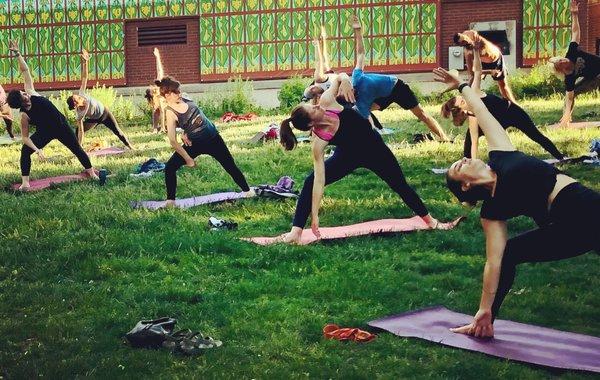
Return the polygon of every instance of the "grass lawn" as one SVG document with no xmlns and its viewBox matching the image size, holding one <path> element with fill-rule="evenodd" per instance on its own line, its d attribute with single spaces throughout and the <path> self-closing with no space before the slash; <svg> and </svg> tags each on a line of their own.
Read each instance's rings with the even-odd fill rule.
<svg viewBox="0 0 600 380">
<path fill-rule="evenodd" d="M 464 130 L 452 129 L 446 121 L 442 125 L 461 140 L 454 144 L 427 143 L 408 145 L 409 136 L 426 128 L 406 112 L 396 109 L 383 112 L 380 119 L 385 125 L 402 131 L 387 138 L 408 179 L 435 216 L 446 221 L 465 213 L 469 219 L 453 232 L 431 231 L 385 237 L 366 237 L 304 247 L 283 245 L 260 247 L 240 241 L 239 237 L 275 235 L 289 230 L 295 202 L 256 199 L 178 210 L 154 212 L 130 209 L 129 200 L 164 199 L 163 174 L 146 179 L 129 178 L 134 166 L 153 156 L 165 162 L 172 153 L 164 136 L 151 135 L 149 126 L 124 127 L 138 151 L 121 156 L 93 159 L 95 166 L 109 169 L 114 175 L 103 188 L 92 182 L 73 183 L 37 193 L 21 194 L 0 191 L 0 319 L 0 378 L 70 378 L 87 376 L 101 378 L 472 378 L 592 378 L 590 374 L 546 369 L 383 333 L 373 342 L 363 345 L 323 340 L 321 330 L 326 323 L 363 328 L 368 320 L 438 304 L 473 315 L 478 307 L 484 258 L 484 240 L 476 209 L 467 211 L 446 191 L 444 177 L 431 174 L 429 168 L 444 167 L 461 157 Z M 561 262 L 520 266 L 514 288 L 505 301 L 500 318 L 599 336 L 599 255 L 589 254 Z M 274 183 L 281 175 L 291 175 L 299 188 L 312 166 L 308 144 L 286 154 L 276 143 L 254 146 L 244 144 L 254 133 L 282 117 L 262 117 L 259 121 L 222 125 L 219 129 L 250 184 Z M 361 170 L 326 189 L 321 215 L 321 226 L 348 224 L 374 219 L 411 216 L 411 212 L 381 180 L 367 170 Z M 178 327 L 199 330 L 224 341 L 224 346 L 197 357 L 184 357 L 160 351 L 133 349 L 123 343 L 123 336 L 138 320 L 165 316 L 178 318 Z M 195 169 L 180 169 L 178 198 L 237 188 L 216 162 L 204 155 Z M 600 130 L 543 130 L 559 148 L 572 156 L 586 153 L 591 139 L 600 137 Z M 19 144 L 0 146 L 0 184 L 5 185 L 19 181 Z M 554 99 L 523 102 L 538 124 L 558 121 L 562 104 Z M 61 164 L 41 163 L 34 156 L 32 179 L 81 171 L 75 157 Z M 600 168 L 570 165 L 564 171 L 600 191 Z M 550 156 L 517 130 L 509 135 L 519 149 L 542 158 Z M 208 231 L 207 220 L 211 215 L 239 222 L 238 231 Z M 598 110 L 598 100 L 578 100 L 575 119 Z M 119 141 L 105 128 L 99 127 L 87 135 L 88 139 L 102 138 L 117 146 Z M 519 218 L 508 223 L 512 235 L 535 226 L 529 219 Z M 44 150 L 47 156 L 70 154 L 55 141 Z M 427 107 L 437 117 L 439 107 Z"/>
</svg>

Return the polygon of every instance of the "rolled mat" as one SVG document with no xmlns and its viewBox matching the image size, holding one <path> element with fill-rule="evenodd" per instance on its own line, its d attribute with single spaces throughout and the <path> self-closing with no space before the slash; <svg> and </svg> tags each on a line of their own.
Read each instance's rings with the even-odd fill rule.
<svg viewBox="0 0 600 380">
<path fill-rule="evenodd" d="M 370 326 L 386 330 L 398 336 L 405 337 L 414 337 L 449 346 L 479 352 L 498 357 L 545 366 L 559 368 L 600 372 L 600 338 L 556 330 L 504 320 L 496 320 L 494 324 L 494 338 L 477 338 L 452 332 L 448 329 L 472 323 L 472 316 L 451 311 L 442 306 L 433 307 L 406 313 L 368 322 Z"/>
<path fill-rule="evenodd" d="M 327 240 L 340 239 L 357 236 L 372 235 L 391 233 L 406 232 L 429 229 L 426 223 L 418 216 L 405 219 L 385 219 L 366 222 L 346 226 L 330 227 L 324 227 L 319 229 L 321 236 L 321 240 Z M 241 239 L 260 245 L 270 245 L 280 242 L 280 237 L 252 237 Z M 310 229 L 303 230 L 299 244 L 304 245 L 310 244 L 318 240 Z M 457 226 L 464 217 L 461 217 L 452 222 L 454 228 Z"/>
<path fill-rule="evenodd" d="M 584 122 L 573 122 L 568 125 L 570 126 L 564 129 L 575 128 L 573 129 L 593 128 L 600 127 L 600 121 L 586 121 Z M 560 124 L 561 123 L 554 123 L 556 124 L 549 125 L 548 128 L 551 129 L 558 129 Z"/>
<path fill-rule="evenodd" d="M 109 148 L 105 148 L 88 152 L 88 155 L 92 157 L 98 157 L 121 154 L 125 152 L 125 150 L 117 147 L 107 147 Z"/>
<path fill-rule="evenodd" d="M 30 188 L 25 191 L 37 191 L 45 189 L 50 187 L 55 184 L 57 184 L 90 179 L 90 177 L 84 172 L 74 175 L 66 175 L 34 180 L 30 181 Z M 18 190 L 21 183 L 16 183 L 11 185 L 11 189 Z"/>
<path fill-rule="evenodd" d="M 185 209 L 201 205 L 221 202 L 245 198 L 244 193 L 240 192 L 224 192 L 222 193 L 218 193 L 183 199 L 177 199 L 175 202 L 175 206 L 179 208 Z M 133 208 L 142 208 L 152 210 L 156 210 L 164 207 L 166 203 L 165 201 L 134 201 L 130 203 Z"/>
</svg>

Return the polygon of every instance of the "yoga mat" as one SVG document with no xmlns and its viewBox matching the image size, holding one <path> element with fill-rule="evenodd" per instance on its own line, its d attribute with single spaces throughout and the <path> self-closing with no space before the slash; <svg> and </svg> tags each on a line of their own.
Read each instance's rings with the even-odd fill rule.
<svg viewBox="0 0 600 380">
<path fill-rule="evenodd" d="M 90 177 L 85 173 L 80 173 L 75 175 L 66 175 L 34 180 L 30 180 L 30 187 L 27 191 L 37 191 L 45 189 L 55 184 L 57 184 L 90 179 Z M 10 186 L 12 190 L 18 190 L 21 183 L 16 183 Z"/>
<path fill-rule="evenodd" d="M 319 229 L 321 234 L 321 240 L 327 240 L 340 239 L 357 236 L 390 233 L 406 232 L 430 229 L 418 215 L 413 217 L 405 219 L 385 219 L 366 222 L 346 226 L 330 227 L 323 227 Z M 278 242 L 279 237 L 252 237 L 241 239 L 260 245 L 270 245 Z M 310 229 L 303 229 L 299 245 L 308 245 L 318 240 L 314 235 Z M 452 222 L 455 228 L 463 218 L 461 217 Z"/>
<path fill-rule="evenodd" d="M 107 147 L 109 148 L 105 148 L 88 152 L 89 157 L 101 157 L 111 155 L 116 155 L 124 153 L 125 151 L 124 149 L 116 147 Z"/>
<path fill-rule="evenodd" d="M 564 128 L 566 129 L 573 128 L 575 129 L 592 128 L 600 127 L 600 121 L 586 121 L 584 122 L 574 122 L 570 123 L 569 128 Z M 549 125 L 548 128 L 551 129 L 559 129 L 559 127 L 560 123 L 554 123 L 556 124 Z"/>
<path fill-rule="evenodd" d="M 179 208 L 185 209 L 201 205 L 221 202 L 246 198 L 242 192 L 224 192 L 222 193 L 218 193 L 183 199 L 177 199 L 175 202 L 175 206 Z M 164 201 L 134 201 L 130 203 L 133 208 L 142 208 L 152 210 L 156 210 L 164 207 L 166 202 Z"/>
<path fill-rule="evenodd" d="M 600 338 L 556 330 L 504 320 L 496 320 L 494 324 L 494 338 L 478 338 L 451 332 L 450 328 L 462 326 L 472 322 L 473 316 L 451 311 L 442 306 L 433 307 L 384 318 L 368 322 L 370 326 L 386 330 L 401 337 L 414 337 L 453 347 L 476 351 L 503 358 L 557 368 L 600 372 Z"/>
<path fill-rule="evenodd" d="M 432 168 L 431 171 L 435 174 L 441 175 L 445 175 L 448 171 L 450 169 L 446 168 Z"/>
</svg>

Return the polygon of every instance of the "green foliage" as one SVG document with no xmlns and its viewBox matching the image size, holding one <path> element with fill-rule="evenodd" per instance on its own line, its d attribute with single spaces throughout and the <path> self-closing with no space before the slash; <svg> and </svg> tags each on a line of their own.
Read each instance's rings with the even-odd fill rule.
<svg viewBox="0 0 600 380">
<path fill-rule="evenodd" d="M 215 119 L 220 117 L 226 112 L 233 112 L 237 114 L 243 114 L 251 112 L 257 113 L 261 113 L 261 108 L 254 103 L 252 99 L 253 86 L 252 81 L 248 80 L 244 81 L 242 78 L 238 77 L 228 81 L 224 89 L 222 86 L 211 88 L 206 92 L 201 95 L 198 104 L 208 118 Z"/>
<path fill-rule="evenodd" d="M 278 98 L 280 102 L 280 110 L 283 112 L 287 112 L 300 103 L 305 89 L 310 83 L 310 78 L 306 78 L 301 76 L 292 76 L 283 83 L 278 93 Z"/>
<path fill-rule="evenodd" d="M 518 69 L 513 73 L 509 73 L 508 82 L 514 94 L 517 99 L 542 98 L 550 96 L 554 94 L 564 94 L 564 82 L 552 73 L 551 69 L 545 63 L 540 63 L 531 68 L 530 70 Z M 485 91 L 493 94 L 500 95 L 497 84 L 493 83 Z"/>
</svg>

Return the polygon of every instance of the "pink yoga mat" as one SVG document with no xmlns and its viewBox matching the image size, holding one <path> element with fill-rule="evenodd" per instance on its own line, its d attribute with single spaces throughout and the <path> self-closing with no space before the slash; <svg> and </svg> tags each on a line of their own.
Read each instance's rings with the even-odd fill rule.
<svg viewBox="0 0 600 380">
<path fill-rule="evenodd" d="M 418 215 L 413 217 L 405 219 L 385 219 L 366 222 L 346 226 L 330 227 L 323 227 L 319 229 L 321 234 L 321 240 L 341 239 L 351 237 L 377 234 L 406 232 L 430 229 Z M 253 237 L 242 239 L 261 245 L 269 245 L 277 243 L 280 237 Z M 310 229 L 304 229 L 301 238 L 299 245 L 305 245 L 310 244 L 318 240 Z M 459 218 L 452 222 L 455 228 L 463 218 Z"/>
<path fill-rule="evenodd" d="M 201 205 L 245 198 L 244 193 L 240 192 L 226 192 L 222 193 L 219 193 L 195 197 L 183 199 L 177 199 L 175 202 L 176 207 L 185 209 Z M 164 207 L 166 202 L 164 201 L 135 201 L 130 203 L 133 208 L 143 208 L 151 210 L 156 210 Z"/>
<path fill-rule="evenodd" d="M 57 184 L 90 179 L 90 177 L 84 172 L 79 174 L 73 175 L 66 175 L 47 178 L 34 180 L 30 181 L 30 188 L 26 191 L 37 191 L 45 189 L 55 184 Z M 16 183 L 10 186 L 14 190 L 18 190 L 21 183 Z"/>
<path fill-rule="evenodd" d="M 574 122 L 570 123 L 569 128 L 582 129 L 583 128 L 595 128 L 600 127 L 600 121 L 587 121 L 585 122 Z M 548 126 L 549 129 L 558 129 L 560 124 L 561 123 L 557 123 Z"/>
<path fill-rule="evenodd" d="M 495 337 L 484 339 L 451 332 L 450 328 L 461 326 L 472 322 L 472 316 L 451 311 L 442 306 L 437 306 L 425 309 L 388 317 L 368 322 L 370 326 L 386 330 L 401 337 L 414 337 L 449 346 L 485 353 L 493 356 L 556 368 L 580 370 L 600 372 L 600 338 L 556 330 L 504 320 L 496 320 L 494 324 Z"/>
<path fill-rule="evenodd" d="M 92 152 L 88 152 L 88 155 L 92 157 L 99 157 L 111 155 L 116 155 L 124 153 L 125 151 L 124 149 L 116 147 L 109 147 L 103 149 L 91 151 Z"/>
</svg>

